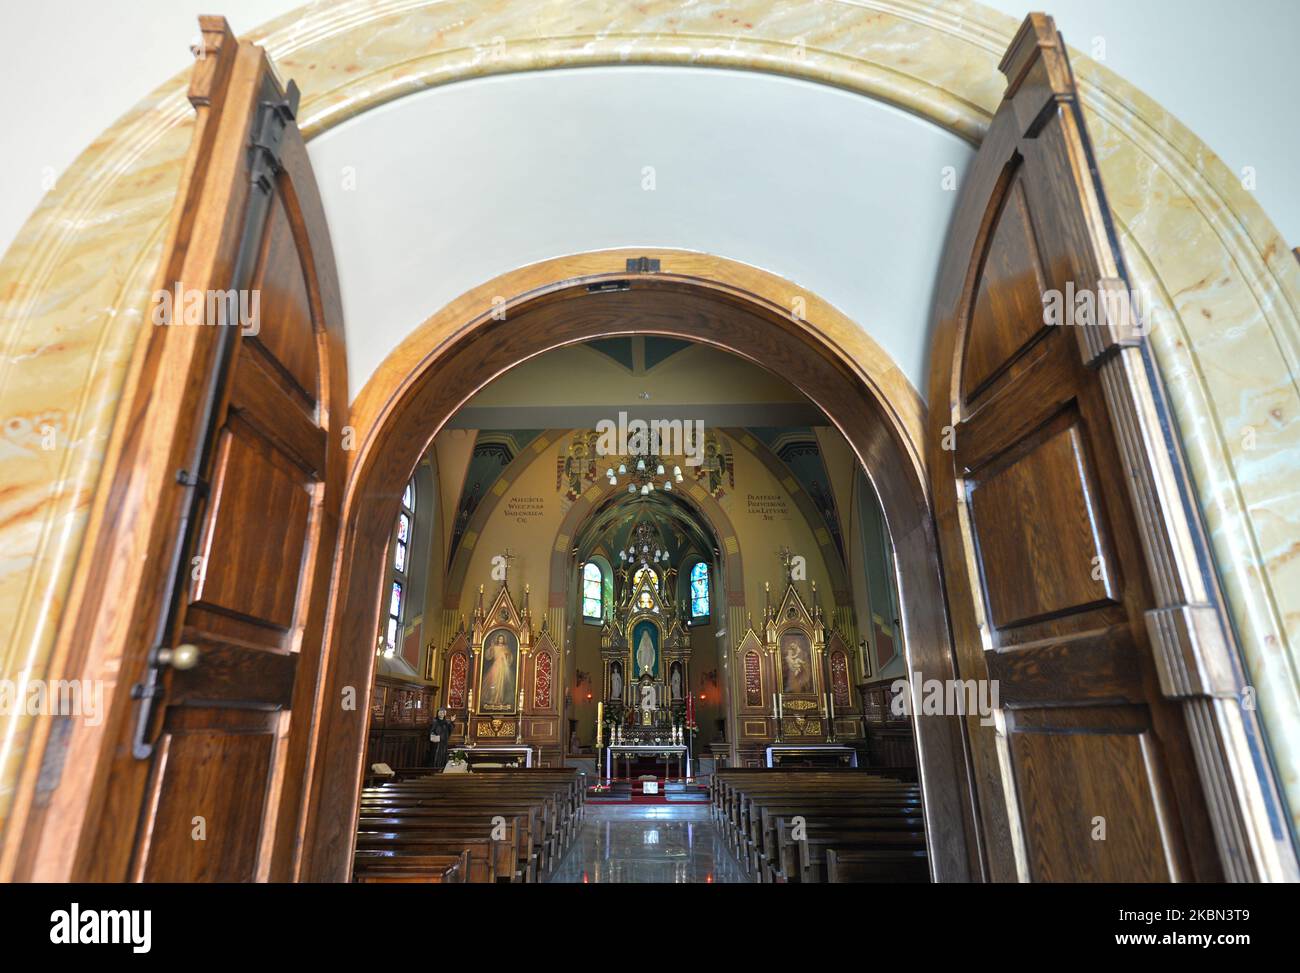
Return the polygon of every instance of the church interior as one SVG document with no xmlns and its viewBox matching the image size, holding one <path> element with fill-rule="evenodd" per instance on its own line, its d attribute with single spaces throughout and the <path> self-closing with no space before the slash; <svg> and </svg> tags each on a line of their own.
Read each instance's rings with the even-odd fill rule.
<svg viewBox="0 0 1300 973">
<path fill-rule="evenodd" d="M 695 822 L 690 848 L 669 855 L 667 836 L 640 862 L 617 841 L 573 852 L 554 872 L 586 880 L 711 881 L 748 875 L 711 832 L 708 783 L 722 768 L 858 768 L 892 782 L 913 801 L 891 837 L 906 853 L 914 875 L 926 875 L 910 721 L 892 702 L 904 670 L 892 550 L 878 500 L 850 445 L 820 410 L 787 382 L 738 356 L 697 342 L 634 333 L 555 349 L 500 375 L 469 400 L 435 437 L 406 486 L 389 548 L 367 758 L 371 788 L 362 794 L 357 863 L 388 862 L 395 831 L 387 776 L 420 781 L 455 757 L 471 772 L 504 768 L 574 768 L 586 782 L 585 813 L 634 831 L 649 824 L 677 836 L 684 820 Z M 435 744 L 431 721 L 446 729 Z"/>
<path fill-rule="evenodd" d="M 921 923 L 950 888 L 1000 883 L 1095 889 L 1139 883 L 1237 889 L 1300 882 L 1300 248 L 1292 77 L 1300 8 L 1288 0 L 1256 0 L 1249 15 L 1214 0 L 1057 0 L 1041 13 L 1013 0 L 647 0 L 228 0 L 224 17 L 175 0 L 13 5 L 13 84 L 0 87 L 0 128 L 27 133 L 0 162 L 0 617 L 0 888 L 275 886 L 304 897 L 327 883 L 354 902 L 456 911 L 473 893 L 431 885 L 888 885 Z M 41 51 L 56 43 L 84 50 L 57 70 Z"/>
</svg>

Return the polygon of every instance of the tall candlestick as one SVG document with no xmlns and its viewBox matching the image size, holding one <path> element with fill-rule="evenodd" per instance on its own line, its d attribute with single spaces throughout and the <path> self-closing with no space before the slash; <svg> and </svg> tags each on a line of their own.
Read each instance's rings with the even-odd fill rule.
<svg viewBox="0 0 1300 973">
<path fill-rule="evenodd" d="M 603 702 L 598 702 L 596 726 L 596 748 L 599 749 L 601 747 L 603 738 Z"/>
</svg>

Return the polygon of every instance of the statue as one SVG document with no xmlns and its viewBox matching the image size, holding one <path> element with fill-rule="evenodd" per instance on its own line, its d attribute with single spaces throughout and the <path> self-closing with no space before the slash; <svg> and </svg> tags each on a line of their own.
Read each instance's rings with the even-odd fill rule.
<svg viewBox="0 0 1300 973">
<path fill-rule="evenodd" d="M 429 738 L 432 744 L 432 765 L 434 769 L 440 770 L 446 765 L 450 738 L 453 728 L 453 724 L 447 717 L 447 709 L 443 707 L 438 709 L 436 717 L 431 725 Z"/>
<path fill-rule="evenodd" d="M 621 699 L 623 695 L 623 682 L 621 665 L 616 661 L 611 665 L 610 678 L 610 693 L 611 699 Z"/>
<path fill-rule="evenodd" d="M 655 649 L 650 636 L 649 628 L 643 628 L 636 652 L 636 660 L 639 672 L 643 674 L 652 673 L 655 661 Z"/>
</svg>

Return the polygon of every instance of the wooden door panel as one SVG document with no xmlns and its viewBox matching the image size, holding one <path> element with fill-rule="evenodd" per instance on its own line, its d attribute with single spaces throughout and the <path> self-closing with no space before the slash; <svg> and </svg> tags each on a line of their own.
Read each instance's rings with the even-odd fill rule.
<svg viewBox="0 0 1300 973">
<path fill-rule="evenodd" d="M 1044 331 L 1041 297 L 1044 281 L 1022 180 L 1015 176 L 1005 197 L 980 268 L 978 292 L 972 306 L 972 319 L 967 333 L 980 335 L 979 341 L 968 344 L 964 361 L 962 383 L 971 401 L 977 398 L 989 383 L 1036 337 Z"/>
<path fill-rule="evenodd" d="M 195 587 L 194 603 L 225 610 L 287 633 L 293 624 L 297 605 L 302 558 L 308 533 L 311 503 L 310 486 L 267 441 L 236 420 L 223 432 L 206 534 L 202 579 Z"/>
<path fill-rule="evenodd" d="M 305 402 L 315 405 L 320 378 L 316 334 L 307 283 L 302 264 L 302 251 L 295 237 L 283 197 L 277 195 L 272 203 L 256 287 L 260 293 L 260 328 L 253 340 L 265 347 L 271 358 L 291 380 Z"/>
<path fill-rule="evenodd" d="M 1177 855 L 1164 855 L 1165 831 L 1161 818 L 1165 811 L 1153 796 L 1163 791 L 1152 735 L 1142 722 L 1143 710 L 1106 712 L 1093 728 L 1063 727 L 1062 713 L 1047 713 L 1043 719 L 1031 720 L 1036 714 L 1017 714 L 1008 736 L 1031 871 L 1041 881 L 1169 881 L 1177 878 Z"/>
<path fill-rule="evenodd" d="M 310 479 L 319 480 L 323 475 L 326 463 L 327 437 L 314 415 L 299 405 L 285 401 L 286 381 L 278 377 L 262 348 L 250 343 L 245 348 L 241 366 L 234 375 L 228 408 L 287 459 L 297 464 Z"/>
<path fill-rule="evenodd" d="M 167 699 L 171 705 L 236 707 L 247 709 L 279 710 L 290 708 L 298 660 L 297 653 L 266 651 L 262 648 L 237 644 L 210 633 L 187 630 L 186 637 L 200 645 L 203 654 L 201 670 L 183 670 L 172 673 Z"/>
<path fill-rule="evenodd" d="M 1091 626 L 1068 634 L 1056 632 L 1026 644 L 1005 646 L 986 656 L 987 675 L 999 685 L 999 704 L 1008 709 L 1051 705 L 1065 699 L 1080 703 L 1145 702 L 1141 686 L 1142 671 L 1127 624 L 1095 623 Z M 1079 658 L 1087 658 L 1086 667 L 1078 664 Z"/>
<path fill-rule="evenodd" d="M 976 545 L 993 627 L 998 630 L 1118 602 L 1107 567 L 1111 561 L 1108 531 L 1098 516 L 1095 480 L 1085 450 L 1077 414 L 1067 413 L 1017 446 L 1015 457 L 966 480 Z"/>
<path fill-rule="evenodd" d="M 995 679 L 1004 745 L 984 743 L 987 726 L 971 721 L 982 782 L 1012 781 L 981 797 L 1010 834 L 989 834 L 989 846 L 1014 848 L 1014 862 L 995 862 L 997 877 L 1052 881 L 1169 880 L 1220 875 L 1208 838 L 1208 818 L 1185 723 L 1160 692 L 1144 614 L 1154 603 L 1127 480 L 1098 375 L 1084 360 L 1074 318 L 1054 326 L 1044 313 L 1051 292 L 1093 292 L 1119 273 L 1064 47 L 1047 17 L 1030 15 L 1002 62 L 1009 89 L 967 176 L 943 263 L 936 301 L 940 347 L 931 373 L 936 445 L 950 423 L 954 448 L 932 448 L 931 468 L 940 538 L 962 678 Z M 1093 832 L 1105 820 L 1104 840 Z"/>
<path fill-rule="evenodd" d="M 160 746 L 161 784 L 153 817 L 145 881 L 166 881 L 184 873 L 190 881 L 241 882 L 256 879 L 257 855 L 268 792 L 267 785 L 275 742 L 274 734 L 264 725 L 262 733 L 203 730 L 169 733 Z"/>
</svg>

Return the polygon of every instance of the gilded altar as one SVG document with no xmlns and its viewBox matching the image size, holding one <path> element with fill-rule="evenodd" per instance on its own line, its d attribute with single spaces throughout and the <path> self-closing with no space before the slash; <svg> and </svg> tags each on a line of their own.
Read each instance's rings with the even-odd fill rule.
<svg viewBox="0 0 1300 973">
<path fill-rule="evenodd" d="M 530 764 L 546 765 L 548 750 L 558 758 L 560 750 L 559 721 L 560 683 L 562 658 L 544 620 L 539 631 L 533 628 L 527 585 L 518 604 L 504 580 L 490 602 L 480 586 L 478 601 L 467 628 L 465 621 L 444 655 L 442 679 L 443 702 L 456 728 L 451 738 L 454 744 L 530 747 Z"/>
<path fill-rule="evenodd" d="M 810 750 L 841 753 L 844 745 L 855 748 L 861 740 L 860 709 L 854 696 L 851 680 L 856 652 L 845 638 L 828 624 L 818 601 L 816 583 L 809 583 L 807 596 L 789 576 L 779 601 L 774 601 L 770 582 L 764 584 L 765 600 L 761 622 L 756 626 L 752 618 L 733 650 L 734 670 L 738 675 L 733 690 L 738 729 L 737 759 L 741 766 L 764 766 L 772 757 L 764 751 L 774 746 L 778 752 Z"/>
<path fill-rule="evenodd" d="M 670 739 L 685 723 L 690 679 L 691 646 L 684 607 L 678 606 L 672 596 L 677 580 L 676 569 L 641 565 L 634 570 L 626 568 L 618 572 L 620 588 L 613 613 L 602 628 L 601 653 L 603 672 L 600 737 L 603 743 L 609 742 L 616 731 L 620 741 L 630 745 Z"/>
</svg>

